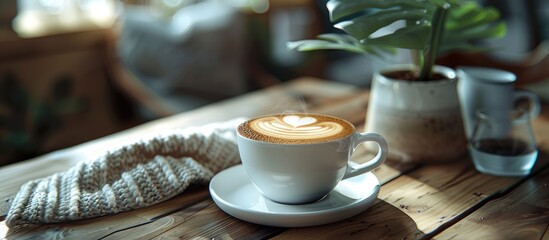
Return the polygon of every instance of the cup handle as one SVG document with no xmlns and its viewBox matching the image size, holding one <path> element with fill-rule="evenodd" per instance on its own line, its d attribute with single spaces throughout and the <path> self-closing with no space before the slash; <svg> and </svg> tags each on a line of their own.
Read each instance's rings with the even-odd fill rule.
<svg viewBox="0 0 549 240">
<path fill-rule="evenodd" d="M 348 165 L 346 172 L 343 178 L 344 179 L 356 176 L 371 171 L 376 168 L 383 164 L 387 156 L 388 152 L 388 146 L 386 141 L 381 135 L 374 133 L 358 133 L 353 136 L 352 143 L 352 148 L 349 154 Z M 353 161 L 350 159 L 355 150 L 357 146 L 366 141 L 372 141 L 378 144 L 378 150 L 376 156 L 372 159 L 364 163 L 360 164 L 352 165 Z"/>
<path fill-rule="evenodd" d="M 517 90 L 514 95 L 513 102 L 515 102 L 519 100 L 520 99 L 527 99 L 530 103 L 530 107 L 529 111 L 530 115 L 530 118 L 533 119 L 537 118 L 539 115 L 541 110 L 540 103 L 538 96 L 534 93 L 526 90 Z"/>
</svg>

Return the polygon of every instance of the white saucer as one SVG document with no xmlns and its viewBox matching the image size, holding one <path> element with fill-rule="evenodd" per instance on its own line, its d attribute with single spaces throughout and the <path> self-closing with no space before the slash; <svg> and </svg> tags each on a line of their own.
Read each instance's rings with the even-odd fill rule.
<svg viewBox="0 0 549 240">
<path fill-rule="evenodd" d="M 274 202 L 262 196 L 249 180 L 242 165 L 237 165 L 221 172 L 214 176 L 210 183 L 209 190 L 214 202 L 226 213 L 242 220 L 263 225 L 286 227 L 300 227 L 324 224 L 339 221 L 361 213 L 373 204 L 377 197 L 380 187 L 379 180 L 371 173 L 363 174 L 340 182 L 332 192 L 322 199 L 314 203 L 299 205 L 286 205 Z"/>
</svg>

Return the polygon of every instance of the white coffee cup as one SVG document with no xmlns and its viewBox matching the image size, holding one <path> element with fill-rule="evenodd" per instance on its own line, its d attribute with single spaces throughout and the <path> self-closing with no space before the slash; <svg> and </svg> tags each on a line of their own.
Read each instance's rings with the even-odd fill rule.
<svg viewBox="0 0 549 240">
<path fill-rule="evenodd" d="M 342 119 L 333 117 L 345 122 L 352 128 L 349 133 L 336 139 L 309 143 L 278 143 L 255 139 L 245 136 L 238 129 L 237 134 L 238 147 L 243 166 L 249 178 L 261 194 L 267 198 L 283 204 L 301 204 L 313 202 L 322 198 L 332 191 L 341 180 L 369 172 L 380 166 L 385 161 L 388 150 L 387 144 L 383 137 L 374 133 L 358 133 L 352 124 Z M 360 164 L 351 161 L 351 156 L 358 145 L 367 141 L 372 141 L 378 144 L 377 155 L 370 161 Z M 324 115 L 298 114 L 299 117 L 313 117 L 317 116 L 328 117 Z M 239 129 L 254 120 L 253 119 L 239 125 Z M 276 115 L 254 118 L 259 119 Z"/>
<path fill-rule="evenodd" d="M 529 100 L 529 112 L 531 120 L 535 118 L 540 114 L 540 105 L 539 98 L 534 93 L 524 90 L 515 90 L 516 75 L 510 72 L 498 69 L 482 67 L 473 67 L 466 66 L 457 68 L 458 80 L 458 91 L 466 135 L 469 140 L 475 127 L 475 114 L 478 109 L 498 109 L 498 111 L 493 111 L 494 114 L 499 113 L 506 113 L 512 111 L 515 107 L 516 102 L 521 99 Z M 495 119 L 506 119 L 506 116 L 489 116 Z"/>
</svg>

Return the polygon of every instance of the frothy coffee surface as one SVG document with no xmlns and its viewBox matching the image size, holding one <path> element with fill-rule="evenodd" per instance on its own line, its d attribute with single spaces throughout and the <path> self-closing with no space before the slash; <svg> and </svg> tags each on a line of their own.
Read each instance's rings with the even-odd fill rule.
<svg viewBox="0 0 549 240">
<path fill-rule="evenodd" d="M 312 114 L 280 114 L 261 117 L 249 120 L 238 127 L 239 134 L 247 138 L 259 141 L 287 144 L 301 144 L 325 142 L 336 140 L 348 136 L 354 132 L 354 126 L 350 123 L 344 120 L 335 117 Z"/>
</svg>

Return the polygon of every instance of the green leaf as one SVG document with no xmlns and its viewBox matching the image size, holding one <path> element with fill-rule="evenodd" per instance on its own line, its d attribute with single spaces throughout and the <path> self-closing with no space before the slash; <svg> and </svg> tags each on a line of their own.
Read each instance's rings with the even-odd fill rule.
<svg viewBox="0 0 549 240">
<path fill-rule="evenodd" d="M 362 48 L 352 44 L 341 42 L 335 42 L 324 40 L 319 39 L 317 40 L 306 40 L 291 42 L 287 42 L 287 47 L 291 49 L 296 49 L 299 51 L 327 50 L 341 50 L 355 53 L 364 54 L 368 54 L 368 52 Z"/>
<path fill-rule="evenodd" d="M 330 41 L 335 42 L 347 43 L 352 44 L 358 44 L 358 40 L 355 38 L 351 36 L 345 34 L 329 33 L 327 34 L 321 34 L 317 36 L 318 39 Z"/>
<path fill-rule="evenodd" d="M 441 7 L 449 4 L 451 6 L 459 6 L 464 4 L 464 0 L 431 0 L 427 0 L 429 1 L 436 5 L 436 7 Z M 472 1 L 470 0 L 465 0 L 466 1 Z"/>
<path fill-rule="evenodd" d="M 390 34 L 382 36 L 377 38 L 373 38 L 361 40 L 361 43 L 368 45 L 374 45 L 379 46 L 400 48 L 409 49 L 423 50 L 425 47 L 430 34 L 431 28 L 430 26 L 424 24 L 422 25 L 418 25 L 401 28 Z"/>
<path fill-rule="evenodd" d="M 330 14 L 330 20 L 335 23 L 345 18 L 358 13 L 363 12 L 366 10 L 384 9 L 395 8 L 411 9 L 413 8 L 424 9 L 430 5 L 426 2 L 418 0 L 370 0 L 366 1 L 362 0 L 329 0 L 326 5 Z M 432 10 L 435 6 L 431 4 Z"/>
<path fill-rule="evenodd" d="M 499 22 L 500 14 L 495 8 L 484 8 L 472 0 L 328 0 L 327 5 L 332 23 L 347 34 L 319 36 L 316 40 L 289 43 L 289 46 L 302 51 L 307 51 L 325 49 L 335 49 L 364 54 L 374 54 L 380 56 L 384 53 L 398 48 L 414 50 L 421 52 L 418 63 L 433 62 L 443 52 L 458 50 L 483 50 L 487 48 L 476 47 L 474 43 L 479 40 L 503 36 L 506 32 L 506 26 L 503 22 Z M 404 21 L 407 25 L 391 33 L 378 37 L 371 37 L 380 30 L 399 21 Z M 440 8 L 444 9 L 443 17 L 435 17 L 435 12 L 440 12 Z M 420 69 L 430 69 L 430 64 L 426 63 Z M 427 53 L 428 57 L 422 55 Z"/>
<path fill-rule="evenodd" d="M 490 24 L 498 20 L 500 16 L 499 12 L 493 8 L 479 9 L 479 5 L 472 3 L 463 6 L 463 8 L 456 9 L 455 11 L 451 11 L 448 19 L 446 25 L 446 29 L 456 31 L 460 31 L 464 29 L 478 26 L 486 24 Z"/>
<path fill-rule="evenodd" d="M 502 22 L 492 25 L 485 25 L 473 28 L 466 29 L 459 31 L 453 31 L 446 34 L 444 42 L 468 41 L 484 39 L 492 38 L 496 38 L 503 37 L 506 32 L 506 24 Z"/>
<path fill-rule="evenodd" d="M 492 26 L 485 26 L 478 28 L 473 31 L 469 31 L 460 33 L 454 33 L 445 35 L 444 44 L 441 45 L 441 49 L 440 54 L 447 53 L 447 52 L 460 50 L 461 51 L 493 51 L 498 48 L 488 48 L 480 46 L 474 42 L 475 40 L 502 37 L 506 34 L 506 23 L 499 23 Z"/>
<path fill-rule="evenodd" d="M 393 47 L 389 47 L 379 46 L 375 48 L 373 48 L 373 51 L 375 51 L 379 53 L 379 55 L 394 54 L 398 53 L 397 52 L 397 49 Z"/>
<path fill-rule="evenodd" d="M 363 39 L 369 37 L 373 33 L 380 29 L 400 20 L 403 20 L 411 22 L 426 21 L 426 10 L 422 9 L 413 9 L 407 10 L 393 9 L 375 12 L 371 14 L 366 14 L 347 21 L 344 21 L 334 25 L 335 27 L 340 29 L 346 32 L 354 37 L 358 39 Z"/>
</svg>

